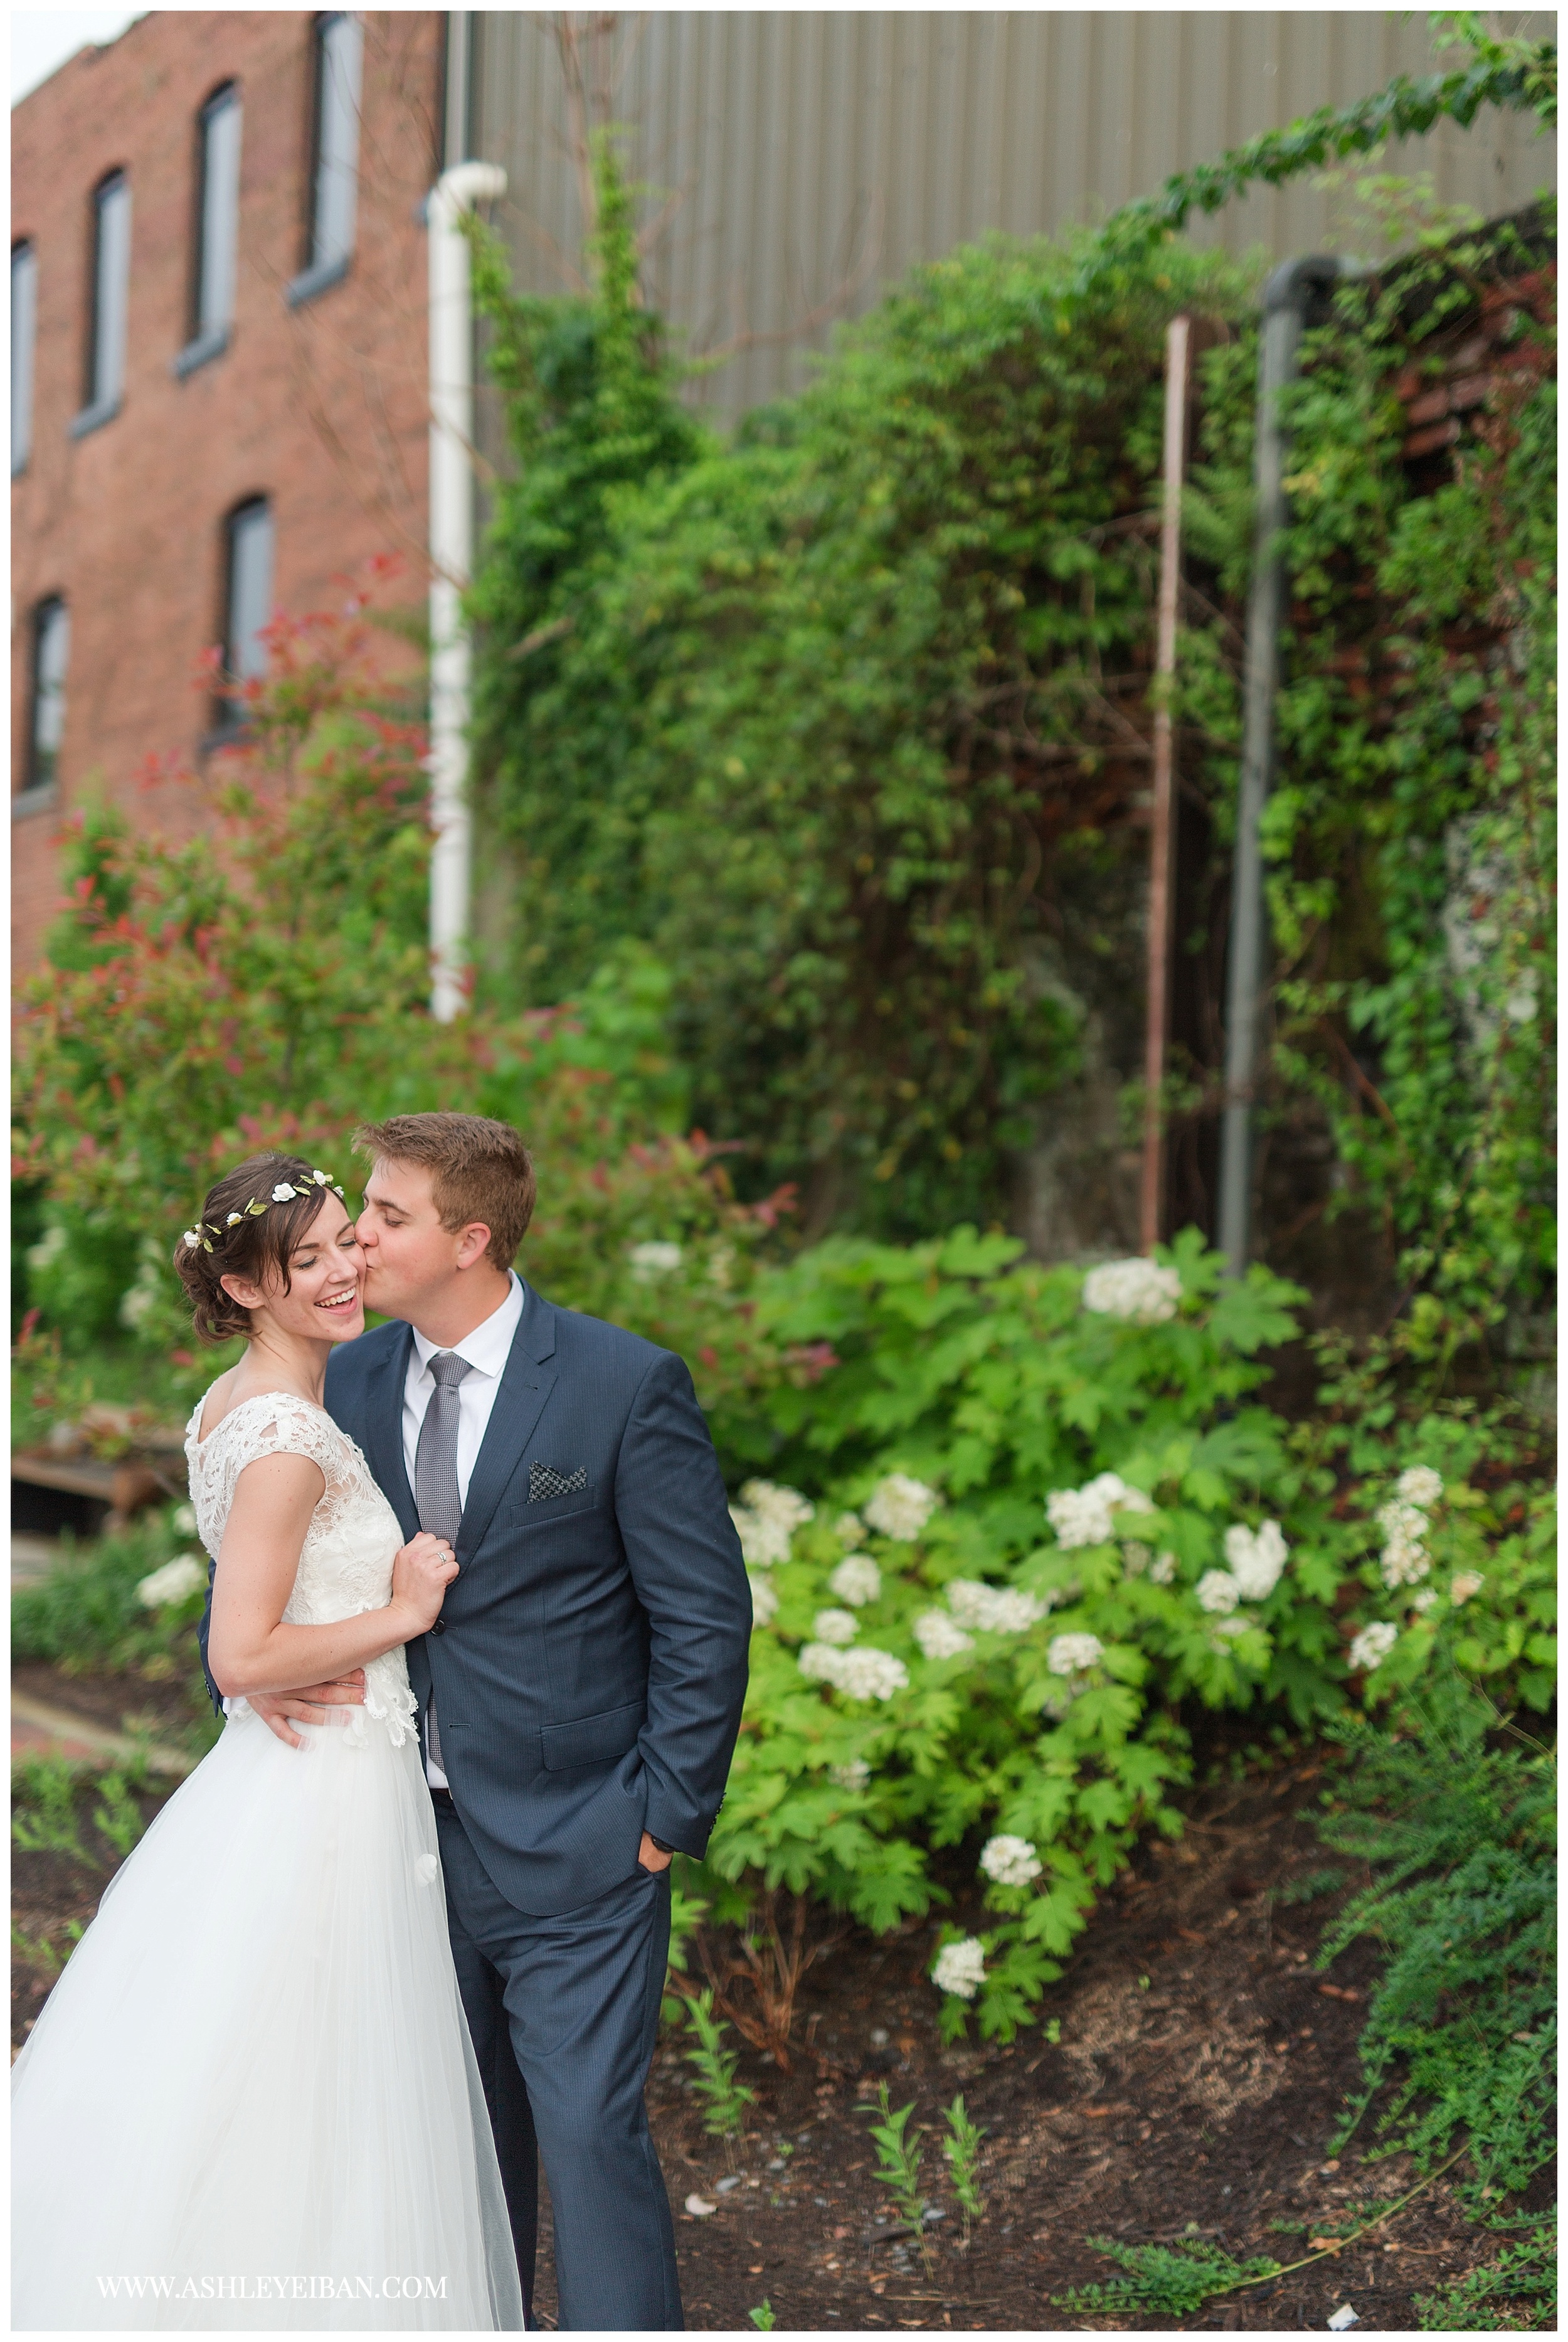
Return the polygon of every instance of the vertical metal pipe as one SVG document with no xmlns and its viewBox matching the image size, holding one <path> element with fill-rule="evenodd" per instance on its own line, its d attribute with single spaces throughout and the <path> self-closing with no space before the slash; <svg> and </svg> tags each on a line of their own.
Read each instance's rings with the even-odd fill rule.
<svg viewBox="0 0 1568 2342">
<path fill-rule="evenodd" d="M 505 175 L 495 165 L 466 161 L 444 173 L 428 198 L 426 212 L 429 248 L 429 518 L 431 668 L 430 807 L 434 837 L 430 885 L 431 1008 L 437 1021 L 453 1020 L 465 1006 L 472 846 L 466 782 L 471 649 L 461 603 L 472 572 L 474 529 L 472 464 L 473 398 L 469 248 L 459 224 L 464 214 L 476 203 L 504 193 Z"/>
<path fill-rule="evenodd" d="M 1185 464 L 1191 323 L 1185 315 L 1174 318 L 1167 327 L 1164 445 L 1164 483 L 1155 665 L 1157 693 L 1154 729 L 1146 998 L 1145 1095 L 1139 1246 L 1148 1256 L 1161 1237 L 1165 1154 L 1163 1096 L 1169 1026 L 1175 846 L 1174 742 L 1170 695 L 1174 674 L 1181 556 L 1181 496 Z"/>
<path fill-rule="evenodd" d="M 1337 281 L 1340 265 L 1333 258 L 1312 256 L 1283 263 L 1270 277 L 1263 294 L 1254 466 L 1257 508 L 1245 650 L 1243 756 L 1236 822 L 1227 996 L 1225 1069 L 1216 1241 L 1230 1276 L 1242 1276 L 1247 1265 L 1251 1236 L 1252 1123 L 1263 1012 L 1267 939 L 1261 830 L 1274 769 L 1274 710 L 1284 587 L 1283 534 L 1288 512 L 1284 485 L 1288 445 L 1280 415 L 1280 393 L 1296 375 L 1300 339 L 1309 305 Z"/>
</svg>

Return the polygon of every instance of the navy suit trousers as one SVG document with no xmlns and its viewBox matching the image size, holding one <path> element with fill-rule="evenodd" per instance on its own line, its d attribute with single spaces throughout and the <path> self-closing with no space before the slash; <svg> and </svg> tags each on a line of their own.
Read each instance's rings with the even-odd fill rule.
<svg viewBox="0 0 1568 2342">
<path fill-rule="evenodd" d="M 476 1854 L 454 1807 L 439 1795 L 435 1800 L 451 1940 L 458 1981 L 488 2102 L 530 2316 L 536 2218 L 536 2141 L 551 2191 L 561 2330 L 680 2330 L 683 2326 L 672 2218 L 647 2121 L 644 2092 L 656 2037 L 669 1942 L 670 1877 L 642 1868 L 609 1892 L 566 1913 L 537 1917 L 520 1911 L 498 1891 Z"/>
</svg>

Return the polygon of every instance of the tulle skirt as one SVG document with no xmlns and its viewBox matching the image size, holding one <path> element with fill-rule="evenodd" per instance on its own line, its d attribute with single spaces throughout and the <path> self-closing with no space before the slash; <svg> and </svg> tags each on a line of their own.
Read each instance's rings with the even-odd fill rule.
<svg viewBox="0 0 1568 2342">
<path fill-rule="evenodd" d="M 385 1727 L 301 1726 L 307 1747 L 291 1750 L 241 1703 L 217 1745 L 165 1807 L 110 1886 L 13 2069 L 13 2326 L 37 2329 L 521 2330 L 521 2292 L 494 2144 L 450 1951 L 434 1817 L 414 1740 L 394 1747 Z"/>
</svg>

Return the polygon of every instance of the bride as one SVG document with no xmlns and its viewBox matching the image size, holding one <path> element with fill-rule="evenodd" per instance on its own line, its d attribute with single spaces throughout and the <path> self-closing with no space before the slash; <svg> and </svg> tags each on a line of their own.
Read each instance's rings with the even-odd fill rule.
<svg viewBox="0 0 1568 2342">
<path fill-rule="evenodd" d="M 212 1188 L 176 1261 L 203 1339 L 246 1338 L 245 1356 L 205 1395 L 186 1430 L 190 1483 L 204 1545 L 217 1557 L 208 1656 L 230 1706 L 221 1740 L 171 1798 L 113 1880 L 14 2068 L 14 2327 L 24 2329 L 522 2329 L 523 2299 L 492 2135 L 452 1961 L 434 1813 L 422 1774 L 403 1644 L 430 1627 L 457 1568 L 449 1546 L 424 1533 L 406 1544 L 360 1452 L 321 1407 L 330 1349 L 363 1331 L 362 1258 L 340 1186 L 295 1156 L 255 1157 Z M 365 1697 L 285 1746 L 252 1711 L 244 1696 L 324 1681 L 363 1667 Z"/>
</svg>

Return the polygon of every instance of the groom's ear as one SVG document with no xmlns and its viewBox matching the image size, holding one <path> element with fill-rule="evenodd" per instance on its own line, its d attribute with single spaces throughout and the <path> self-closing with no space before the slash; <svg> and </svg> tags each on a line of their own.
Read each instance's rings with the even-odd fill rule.
<svg viewBox="0 0 1568 2342">
<path fill-rule="evenodd" d="M 484 1223 L 467 1225 L 461 1232 L 455 1265 L 459 1269 L 464 1269 L 481 1260 L 487 1251 L 491 1241 L 491 1230 Z"/>
</svg>

